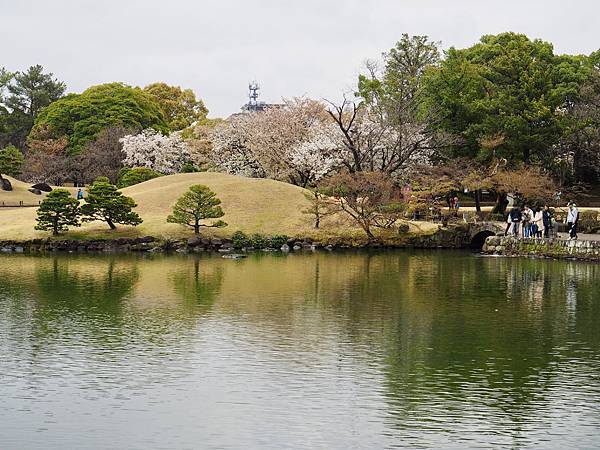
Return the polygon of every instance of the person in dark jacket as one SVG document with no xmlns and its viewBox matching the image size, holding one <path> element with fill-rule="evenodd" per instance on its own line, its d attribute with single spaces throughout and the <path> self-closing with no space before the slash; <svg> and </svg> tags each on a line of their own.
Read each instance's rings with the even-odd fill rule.
<svg viewBox="0 0 600 450">
<path fill-rule="evenodd" d="M 550 230 L 552 226 L 552 215 L 550 209 L 547 204 L 545 205 L 542 212 L 543 216 L 544 232 L 544 238 L 548 238 L 550 235 Z"/>
<path fill-rule="evenodd" d="M 509 216 L 511 222 L 513 226 L 513 228 L 512 232 L 514 236 L 519 236 L 519 231 L 520 225 L 522 218 L 522 213 L 521 209 L 517 206 L 516 206 L 511 209 Z"/>
</svg>

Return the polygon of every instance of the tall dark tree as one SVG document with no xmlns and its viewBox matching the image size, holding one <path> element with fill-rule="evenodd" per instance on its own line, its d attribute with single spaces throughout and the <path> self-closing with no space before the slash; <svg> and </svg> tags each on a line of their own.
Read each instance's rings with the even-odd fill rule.
<svg viewBox="0 0 600 450">
<path fill-rule="evenodd" d="M 429 106 L 438 109 L 442 114 L 441 128 L 463 137 L 463 143 L 455 148 L 456 153 L 490 162 L 496 158 L 505 158 L 510 164 L 546 162 L 549 149 L 560 140 L 564 127 L 562 109 L 577 97 L 580 85 L 589 77 L 589 69 L 583 57 L 555 55 L 551 44 L 540 40 L 531 40 L 523 34 L 503 33 L 498 35 L 483 36 L 478 44 L 462 50 L 452 48 L 446 52 L 444 61 L 437 67 L 429 69 L 426 79 L 426 91 L 429 98 Z"/>
<path fill-rule="evenodd" d="M 0 189 L 5 190 L 12 190 L 12 185 L 8 179 L 3 178 L 2 174 L 13 176 L 18 176 L 21 172 L 21 168 L 24 162 L 23 154 L 14 146 L 10 145 L 0 151 Z"/>
<path fill-rule="evenodd" d="M 66 89 L 66 84 L 55 78 L 52 73 L 45 73 L 42 65 L 33 65 L 27 71 L 14 73 L 6 87 L 7 91 L 5 102 L 5 107 L 8 111 L 6 137 L 11 142 L 23 149 L 25 145 L 25 140 L 33 126 L 35 120 L 40 111 L 63 96 Z"/>
<path fill-rule="evenodd" d="M 564 121 L 568 124 L 558 145 L 553 148 L 554 153 L 551 159 L 554 163 L 554 170 L 562 184 L 566 182 L 573 182 L 596 183 L 600 182 L 600 51 L 591 54 L 589 61 L 592 68 L 592 72 L 588 81 L 584 83 L 579 92 L 579 96 L 564 109 Z"/>
</svg>

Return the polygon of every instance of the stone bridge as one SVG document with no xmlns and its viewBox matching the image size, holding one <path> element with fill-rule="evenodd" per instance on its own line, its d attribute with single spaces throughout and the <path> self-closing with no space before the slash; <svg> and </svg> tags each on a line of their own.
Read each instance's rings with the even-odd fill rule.
<svg viewBox="0 0 600 450">
<path fill-rule="evenodd" d="M 504 222 L 484 222 L 469 223 L 469 233 L 468 237 L 469 241 L 469 246 L 474 249 L 481 249 L 483 246 L 487 238 L 491 236 L 503 235 L 505 231 L 506 225 Z"/>
</svg>

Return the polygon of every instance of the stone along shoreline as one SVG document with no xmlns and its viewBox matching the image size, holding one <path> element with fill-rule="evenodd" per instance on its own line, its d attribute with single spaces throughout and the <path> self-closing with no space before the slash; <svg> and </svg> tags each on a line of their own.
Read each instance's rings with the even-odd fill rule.
<svg viewBox="0 0 600 450">
<path fill-rule="evenodd" d="M 535 238 L 523 238 L 492 236 L 487 238 L 482 249 L 484 253 L 489 254 L 509 256 L 532 256 L 562 259 L 575 259 L 596 261 L 600 261 L 600 241 L 590 240 L 537 239 Z"/>
</svg>

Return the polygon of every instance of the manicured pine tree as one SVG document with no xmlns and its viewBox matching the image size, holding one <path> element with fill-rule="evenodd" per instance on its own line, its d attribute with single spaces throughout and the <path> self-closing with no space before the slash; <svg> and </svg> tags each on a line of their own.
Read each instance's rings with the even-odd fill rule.
<svg viewBox="0 0 600 450">
<path fill-rule="evenodd" d="M 204 185 L 192 185 L 189 190 L 182 195 L 177 201 L 173 208 L 173 214 L 168 216 L 167 222 L 180 224 L 186 226 L 193 227 L 195 235 L 200 233 L 200 227 L 214 227 L 218 228 L 227 226 L 226 222 L 219 220 L 209 225 L 201 223 L 202 220 L 224 217 L 224 213 L 220 206 L 221 200 L 217 198 L 215 193 L 208 187 Z"/>
<path fill-rule="evenodd" d="M 116 224 L 132 225 L 135 226 L 143 222 L 138 214 L 131 210 L 137 206 L 133 199 L 124 195 L 118 191 L 116 186 L 110 183 L 107 177 L 98 177 L 88 189 L 88 193 L 85 199 L 86 203 L 81 208 L 83 215 L 83 221 L 87 222 L 97 220 L 106 222 L 112 230 L 116 229 Z"/>
<path fill-rule="evenodd" d="M 55 189 L 49 193 L 39 206 L 37 213 L 37 220 L 38 224 L 35 227 L 36 230 L 46 231 L 51 230 L 56 237 L 60 232 L 68 230 L 68 226 L 80 226 L 80 213 L 79 202 L 71 196 L 70 192 L 64 189 Z"/>
</svg>

